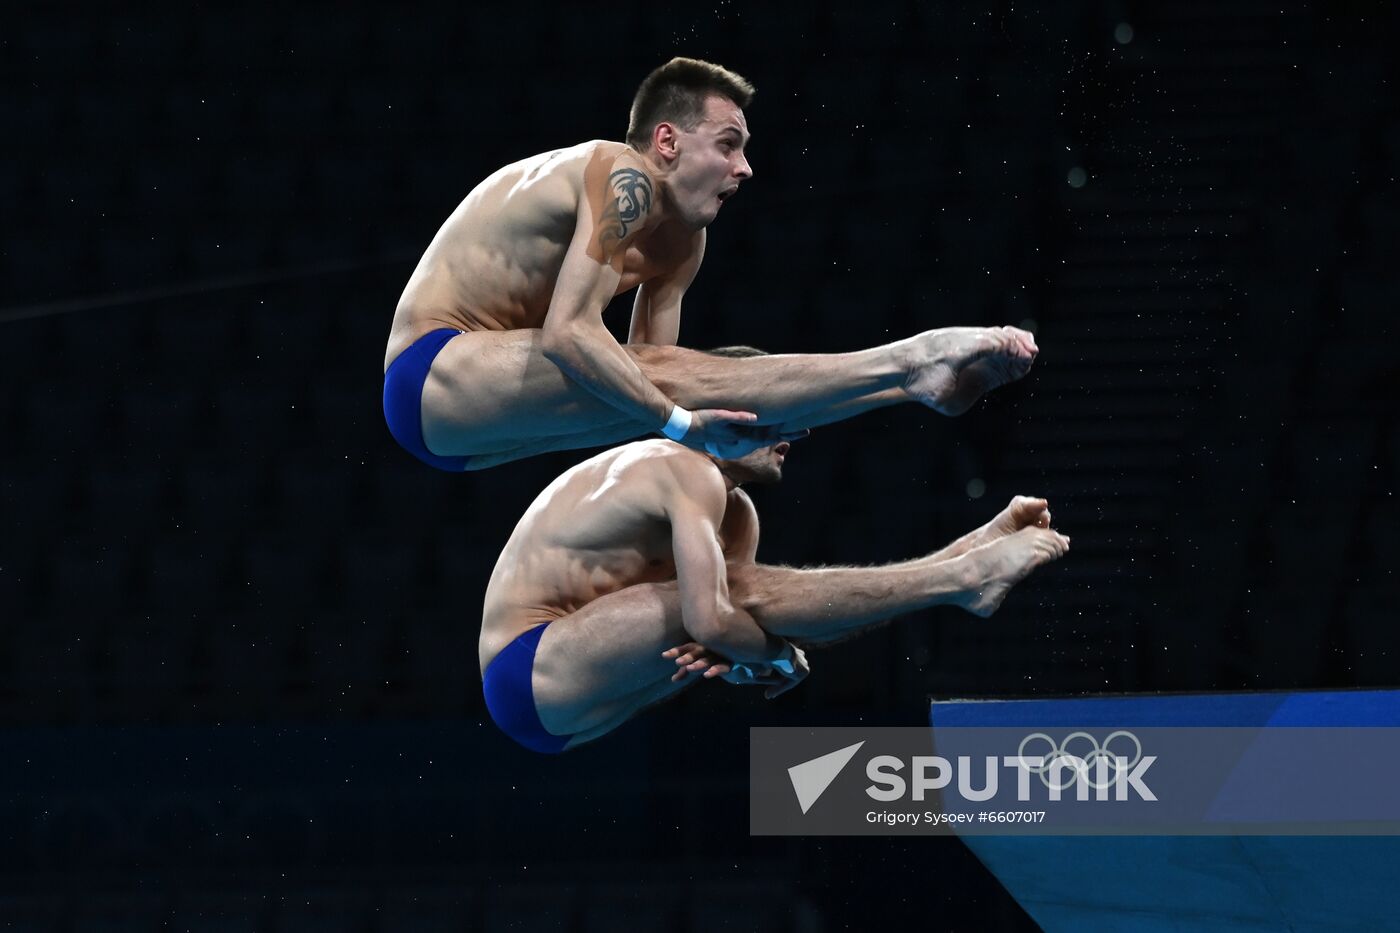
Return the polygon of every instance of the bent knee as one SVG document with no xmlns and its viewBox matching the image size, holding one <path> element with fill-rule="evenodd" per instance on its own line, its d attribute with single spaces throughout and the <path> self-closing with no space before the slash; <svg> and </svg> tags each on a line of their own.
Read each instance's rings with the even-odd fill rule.
<svg viewBox="0 0 1400 933">
<path fill-rule="evenodd" d="M 688 371 L 693 368 L 685 363 L 688 358 L 698 354 L 694 351 L 669 345 L 625 344 L 624 349 L 647 377 L 656 387 L 669 396 L 688 394 L 694 380 L 694 374 Z"/>
<path fill-rule="evenodd" d="M 762 602 L 762 595 L 760 591 L 760 574 L 755 563 L 727 563 L 726 573 L 731 602 L 735 605 L 749 611 Z"/>
<path fill-rule="evenodd" d="M 629 343 L 623 345 L 623 349 L 637 361 L 647 363 L 664 362 L 677 359 L 686 354 L 695 352 L 671 345 L 661 345 L 641 343 Z"/>
</svg>

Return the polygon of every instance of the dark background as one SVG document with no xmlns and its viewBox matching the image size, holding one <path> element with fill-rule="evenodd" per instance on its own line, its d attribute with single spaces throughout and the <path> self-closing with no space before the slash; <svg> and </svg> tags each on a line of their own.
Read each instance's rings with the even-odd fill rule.
<svg viewBox="0 0 1400 933">
<path fill-rule="evenodd" d="M 956 840 L 748 838 L 747 726 L 924 721 L 929 696 L 1395 685 L 1395 469 L 1400 458 L 1394 354 L 1400 143 L 1394 12 L 1381 2 L 1072 2 L 1039 11 L 1011 3 L 608 5 L 173 7 L 135 12 L 100 3 L 29 6 L 0 33 L 0 373 L 0 720 L 0 919 L 21 930 L 369 931 L 691 929 L 840 930 L 902 922 L 942 930 L 1029 929 L 1021 911 Z M 548 760 L 513 747 L 484 716 L 475 648 L 482 591 L 499 549 L 522 510 L 579 452 L 453 477 L 422 466 L 392 443 L 379 412 L 384 345 L 397 296 L 435 229 L 472 186 L 502 163 L 590 138 L 621 139 L 636 83 L 674 53 L 718 60 L 754 81 L 752 180 L 716 224 L 682 324 L 684 345 L 754 344 L 773 351 L 845 351 L 953 323 L 1032 326 L 1043 352 L 1032 374 L 954 421 L 908 405 L 821 430 L 794 450 L 783 487 L 757 491 L 766 563 L 873 563 L 923 554 L 987 519 L 1017 492 L 1046 496 L 1074 551 L 1021 586 L 993 620 L 931 611 L 814 656 L 810 681 L 775 703 L 719 685 L 693 691 L 585 750 Z M 631 296 L 609 318 L 621 331 Z"/>
</svg>

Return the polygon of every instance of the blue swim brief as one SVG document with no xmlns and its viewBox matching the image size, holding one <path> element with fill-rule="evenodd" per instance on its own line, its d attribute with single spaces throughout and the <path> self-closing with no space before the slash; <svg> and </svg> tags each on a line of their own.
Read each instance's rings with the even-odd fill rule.
<svg viewBox="0 0 1400 933">
<path fill-rule="evenodd" d="M 551 734 L 544 729 L 536 708 L 531 681 L 534 659 L 538 645 L 548 623 L 537 626 L 521 634 L 503 649 L 490 663 L 483 674 L 483 690 L 487 706 L 493 720 L 504 733 L 526 749 L 545 754 L 559 754 L 573 736 Z"/>
<path fill-rule="evenodd" d="M 421 417 L 422 393 L 432 362 L 446 343 L 463 332 L 453 328 L 442 328 L 423 335 L 395 358 L 386 371 L 383 392 L 383 407 L 387 425 L 392 435 L 404 449 L 429 465 L 450 472 L 464 471 L 469 458 L 465 456 L 439 456 L 428 451 L 423 437 Z"/>
</svg>

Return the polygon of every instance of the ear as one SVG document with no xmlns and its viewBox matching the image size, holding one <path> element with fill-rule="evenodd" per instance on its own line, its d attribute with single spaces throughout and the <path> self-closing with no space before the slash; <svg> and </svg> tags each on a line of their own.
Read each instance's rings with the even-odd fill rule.
<svg viewBox="0 0 1400 933">
<path fill-rule="evenodd" d="M 652 147 L 659 157 L 669 162 L 677 157 L 677 150 L 678 134 L 675 126 L 667 122 L 659 122 L 653 130 L 652 141 Z"/>
</svg>

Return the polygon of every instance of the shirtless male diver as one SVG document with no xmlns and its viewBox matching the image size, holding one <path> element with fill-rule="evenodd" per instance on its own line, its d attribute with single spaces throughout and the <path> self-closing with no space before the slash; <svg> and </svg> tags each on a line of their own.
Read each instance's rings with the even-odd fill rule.
<svg viewBox="0 0 1400 933">
<path fill-rule="evenodd" d="M 725 203 L 753 173 L 744 150 L 749 139 L 744 111 L 754 92 L 748 81 L 720 66 L 678 57 L 649 74 L 634 97 L 626 143 L 596 140 L 508 164 L 477 185 L 449 217 L 426 250 L 399 300 L 385 353 L 384 410 L 391 433 L 408 451 L 432 466 L 452 471 L 481 469 L 545 452 L 609 444 L 657 431 L 692 448 L 735 456 L 876 407 L 914 400 L 949 415 L 961 414 L 985 392 L 1025 375 L 1038 352 L 1032 335 L 1016 328 L 943 328 L 865 351 L 820 355 L 778 355 L 755 359 L 722 359 L 676 347 L 682 300 L 702 261 L 708 227 Z M 601 318 L 610 299 L 636 287 L 627 345 L 618 344 Z"/>
<path fill-rule="evenodd" d="M 534 751 L 555 754 L 606 734 L 638 712 L 707 677 L 768 684 L 771 697 L 795 685 L 809 673 L 805 655 L 792 641 L 813 645 L 840 640 L 897 615 L 946 603 L 986 617 L 997 609 L 1011 587 L 1037 567 L 1067 553 L 1070 539 L 1051 529 L 1047 501 L 1019 496 L 986 525 L 921 558 L 879 567 L 800 569 L 756 564 L 759 524 L 754 505 L 740 484 L 779 482 L 790 443 L 783 441 L 725 461 L 661 438 L 634 442 L 599 454 L 559 476 L 528 508 L 497 561 L 487 589 L 479 646 L 485 698 L 493 719 L 513 740 Z"/>
</svg>

